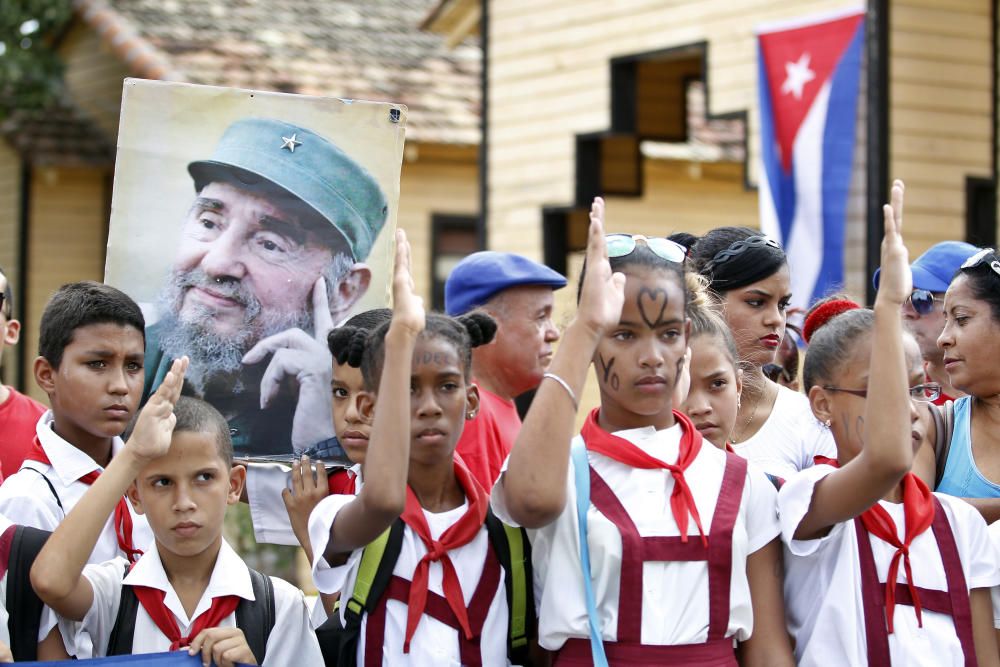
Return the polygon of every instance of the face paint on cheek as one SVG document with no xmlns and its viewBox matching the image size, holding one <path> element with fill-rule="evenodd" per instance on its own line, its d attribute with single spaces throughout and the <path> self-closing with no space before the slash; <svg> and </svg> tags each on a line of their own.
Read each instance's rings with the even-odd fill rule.
<svg viewBox="0 0 1000 667">
<path fill-rule="evenodd" d="M 666 291 L 660 288 L 650 288 L 643 286 L 639 289 L 637 297 L 637 305 L 640 315 L 644 322 L 649 328 L 654 329 L 662 324 L 665 310 L 668 304 L 668 296 Z"/>
<path fill-rule="evenodd" d="M 615 362 L 614 356 L 606 362 L 601 354 L 598 354 L 598 361 L 602 371 L 604 383 L 616 391 L 619 389 L 620 383 L 619 376 L 615 373 L 611 373 Z"/>
</svg>

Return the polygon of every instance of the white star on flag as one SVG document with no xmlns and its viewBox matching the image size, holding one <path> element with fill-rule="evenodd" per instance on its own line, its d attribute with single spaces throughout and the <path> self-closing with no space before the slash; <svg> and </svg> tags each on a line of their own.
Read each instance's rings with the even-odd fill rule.
<svg viewBox="0 0 1000 667">
<path fill-rule="evenodd" d="M 781 89 L 783 95 L 791 92 L 797 100 L 801 100 L 804 87 L 807 83 L 815 78 L 815 72 L 809 68 L 810 58 L 810 54 L 806 52 L 802 54 L 797 62 L 789 62 L 785 63 L 787 78 L 783 83 Z"/>
</svg>

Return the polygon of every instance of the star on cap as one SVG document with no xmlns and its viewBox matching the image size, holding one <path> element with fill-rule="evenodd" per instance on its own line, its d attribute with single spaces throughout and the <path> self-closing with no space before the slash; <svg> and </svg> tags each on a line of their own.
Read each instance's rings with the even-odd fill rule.
<svg viewBox="0 0 1000 667">
<path fill-rule="evenodd" d="M 283 143 L 280 149 L 288 149 L 292 153 L 294 153 L 295 148 L 300 145 L 302 145 L 302 142 L 296 139 L 298 133 L 294 133 L 289 137 L 281 136 Z"/>
</svg>

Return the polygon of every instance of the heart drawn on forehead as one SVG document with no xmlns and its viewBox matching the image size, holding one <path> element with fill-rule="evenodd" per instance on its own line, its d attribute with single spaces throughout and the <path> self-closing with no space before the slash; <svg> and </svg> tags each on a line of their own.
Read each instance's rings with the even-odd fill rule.
<svg viewBox="0 0 1000 667">
<path fill-rule="evenodd" d="M 668 296 L 665 290 L 657 288 L 640 287 L 637 299 L 637 304 L 641 317 L 647 326 L 654 329 L 662 323 L 665 310 L 668 304 Z"/>
</svg>

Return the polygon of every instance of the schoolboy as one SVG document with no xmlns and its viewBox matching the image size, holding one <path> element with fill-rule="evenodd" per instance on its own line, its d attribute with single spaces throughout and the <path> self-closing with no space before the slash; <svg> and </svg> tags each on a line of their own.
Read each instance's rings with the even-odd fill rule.
<svg viewBox="0 0 1000 667">
<path fill-rule="evenodd" d="M 270 578 L 271 595 L 252 583 L 256 576 L 222 538 L 225 509 L 239 500 L 245 480 L 245 468 L 232 465 L 232 443 L 226 421 L 214 408 L 196 399 L 179 396 L 187 358 L 175 361 L 165 380 L 144 409 L 128 443 L 49 539 L 32 568 L 32 582 L 41 598 L 61 616 L 60 627 L 67 645 L 74 646 L 76 637 L 85 632 L 94 640 L 94 654 L 151 653 L 189 647 L 189 654 L 201 653 L 202 662 L 226 667 L 235 663 L 273 665 L 323 664 L 302 593 L 282 580 Z M 123 558 L 86 566 L 86 555 L 99 536 L 102 516 L 108 514 L 124 491 L 137 511 L 148 517 L 156 543 L 131 567 Z M 256 614 L 244 611 L 243 618 L 257 618 L 242 629 L 235 624 L 250 602 L 260 610 L 271 598 L 274 613 Z M 255 656 L 247 637 L 250 633 L 267 638 Z M 133 616 L 119 612 L 130 599 L 137 599 Z M 131 630 L 132 640 L 125 646 L 115 640 Z M 271 627 L 264 626 L 267 615 L 274 620 Z"/>
<path fill-rule="evenodd" d="M 138 305 L 118 289 L 95 282 L 80 282 L 62 286 L 47 303 L 40 322 L 39 353 L 33 368 L 36 382 L 48 396 L 52 407 L 38 422 L 34 442 L 20 470 L 0 485 L 0 513 L 23 525 L 53 531 L 123 444 L 120 437 L 136 410 L 143 386 L 144 320 Z M 152 538 L 145 519 L 134 515 L 123 498 L 112 516 L 110 510 L 90 562 L 100 562 L 145 547 Z"/>
</svg>

